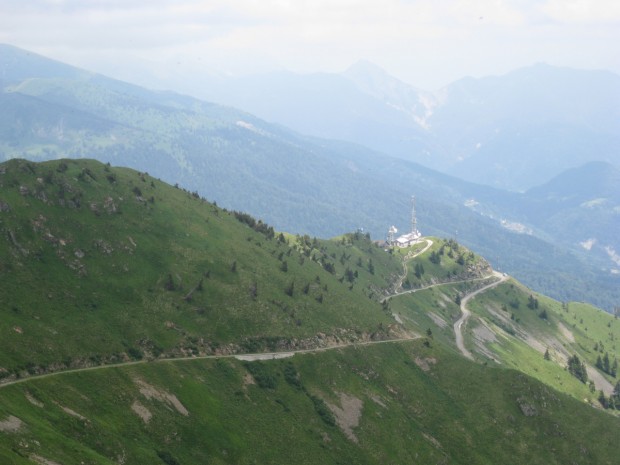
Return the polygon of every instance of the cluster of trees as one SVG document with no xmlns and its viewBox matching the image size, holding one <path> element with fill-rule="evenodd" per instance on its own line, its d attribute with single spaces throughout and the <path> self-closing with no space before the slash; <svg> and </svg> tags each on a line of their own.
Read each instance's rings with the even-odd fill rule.
<svg viewBox="0 0 620 465">
<path fill-rule="evenodd" d="M 268 366 L 260 362 L 247 362 L 243 364 L 246 369 L 252 376 L 259 387 L 265 389 L 275 389 L 277 386 L 277 378 L 274 373 L 270 370 Z"/>
<path fill-rule="evenodd" d="M 308 257 L 312 260 L 318 263 L 330 274 L 336 274 L 337 270 L 335 261 L 339 261 L 342 266 L 346 266 L 347 262 L 351 262 L 352 254 L 343 251 L 338 259 L 335 251 L 329 254 L 326 246 L 321 244 L 316 237 L 312 238 L 308 235 L 296 235 L 294 245 L 287 251 L 287 256 L 290 256 L 292 250 L 297 250 L 301 253 L 300 264 L 304 262 L 303 258 Z M 369 234 L 364 234 L 358 230 L 358 232 L 344 235 L 341 240 L 341 245 L 350 245 L 357 241 L 357 246 L 365 246 L 368 251 L 372 253 L 372 249 L 376 246 L 371 242 Z M 342 282 L 346 281 L 352 284 L 359 274 L 357 270 L 353 270 L 347 266 L 340 280 Z M 375 274 L 375 265 L 370 257 L 365 265 L 361 257 L 358 257 L 356 264 L 358 268 L 366 268 L 370 274 Z M 281 233 L 276 238 L 279 244 L 288 242 Z M 245 214 L 240 214 L 240 221 L 247 222 L 247 218 Z M 288 268 L 287 264 L 282 263 L 281 270 L 286 272 Z M 278 260 L 282 261 L 283 252 L 279 254 Z"/>
<path fill-rule="evenodd" d="M 539 308 L 539 303 L 538 299 L 531 294 L 530 294 L 528 298 L 528 300 L 527 307 L 532 310 L 538 310 Z M 547 311 L 544 307 L 538 314 L 539 318 L 543 319 L 544 320 L 548 320 L 548 313 Z"/>
<path fill-rule="evenodd" d="M 356 270 L 354 271 L 347 267 L 344 274 L 344 277 L 349 283 L 353 283 L 354 281 L 358 276 L 358 271 Z"/>
<path fill-rule="evenodd" d="M 620 410 L 620 380 L 616 384 L 614 389 L 612 393 L 609 397 L 605 396 L 604 392 L 600 390 L 598 400 L 602 407 L 606 409 L 612 409 L 612 410 L 616 409 Z"/>
<path fill-rule="evenodd" d="M 332 427 L 336 425 L 336 420 L 333 414 L 324 400 L 317 396 L 310 393 L 304 386 L 300 375 L 293 364 L 289 362 L 284 366 L 283 370 L 284 380 L 293 388 L 304 393 L 312 403 L 315 411 L 324 423 Z M 269 365 L 258 361 L 254 362 L 246 362 L 244 366 L 254 379 L 258 387 L 271 390 L 276 389 L 280 373 L 275 372 L 273 365 Z"/>
<path fill-rule="evenodd" d="M 584 384 L 588 382 L 588 375 L 585 363 L 581 361 L 577 355 L 574 355 L 568 359 L 568 364 L 567 368 L 570 374 L 572 375 Z M 613 391 L 608 398 L 603 391 L 599 391 L 598 400 L 602 407 L 608 409 L 620 409 L 620 381 L 618 381 Z M 609 356 L 606 351 L 604 359 L 599 356 L 596 363 L 597 368 L 599 368 L 609 374 L 612 369 L 617 370 L 618 363 L 615 359 L 613 365 L 609 366 Z M 594 383 L 590 381 L 590 390 L 594 393 Z M 549 352 L 548 349 L 545 353 L 545 360 L 549 359 Z M 608 361 L 605 365 L 605 359 Z M 605 368 L 607 364 L 607 369 L 606 371 Z"/>
<path fill-rule="evenodd" d="M 414 270 L 414 275 L 415 273 L 416 278 L 421 279 L 422 276 L 425 272 L 423 265 L 419 263 L 416 263 Z"/>
<path fill-rule="evenodd" d="M 577 355 L 573 355 L 568 359 L 568 363 L 567 368 L 569 372 L 578 379 L 585 384 L 588 382 L 588 377 L 585 363 L 581 361 Z"/>
<path fill-rule="evenodd" d="M 441 257 L 445 254 L 450 258 L 455 260 L 458 265 L 463 266 L 465 265 L 467 261 L 470 261 L 474 259 L 474 255 L 471 251 L 466 257 L 458 243 L 454 239 L 450 239 L 442 245 L 438 251 L 432 251 L 428 259 L 434 264 L 439 265 L 441 261 Z"/>
<path fill-rule="evenodd" d="M 285 288 L 284 290 L 285 294 L 291 297 L 294 295 L 294 288 L 295 290 L 294 280 L 292 280 Z"/>
<path fill-rule="evenodd" d="M 429 257 L 429 259 L 431 262 L 432 263 L 438 265 L 440 264 L 441 258 L 440 254 L 436 251 L 432 251 Z"/>
<path fill-rule="evenodd" d="M 250 215 L 246 213 L 234 211 L 233 213 L 236 219 L 241 222 L 249 226 L 249 227 L 262 234 L 269 239 L 273 239 L 275 236 L 275 232 L 273 228 L 267 224 L 262 222 L 261 220 L 257 220 Z"/>
<path fill-rule="evenodd" d="M 454 252 L 458 253 L 460 249 L 460 247 L 457 241 L 456 240 L 451 238 L 452 239 L 449 239 L 442 245 L 441 252 L 443 255 L 443 250 L 446 246 L 450 249 L 448 253 L 449 255 Z"/>
<path fill-rule="evenodd" d="M 336 271 L 336 269 L 333 263 L 327 260 L 323 260 L 322 265 L 325 270 L 331 274 L 334 274 Z"/>
<path fill-rule="evenodd" d="M 603 371 L 611 376 L 615 378 L 617 376 L 618 362 L 615 357 L 613 363 L 610 363 L 609 355 L 606 351 L 602 358 L 599 354 L 597 357 L 596 364 L 595 364 L 597 368 Z"/>
</svg>

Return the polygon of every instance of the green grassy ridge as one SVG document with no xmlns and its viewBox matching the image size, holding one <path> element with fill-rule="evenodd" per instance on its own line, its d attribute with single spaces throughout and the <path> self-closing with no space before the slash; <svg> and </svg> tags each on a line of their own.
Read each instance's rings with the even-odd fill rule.
<svg viewBox="0 0 620 465">
<path fill-rule="evenodd" d="M 616 317 L 587 304 L 571 302 L 567 303 L 559 302 L 542 295 L 535 293 L 515 282 L 499 285 L 478 299 L 472 307 L 485 316 L 489 316 L 488 310 L 484 309 L 485 305 L 492 305 L 499 306 L 505 313 L 519 320 L 514 322 L 515 329 L 520 324 L 526 326 L 531 333 L 559 337 L 562 333 L 559 327 L 560 323 L 573 334 L 575 342 L 570 343 L 570 347 L 590 364 L 595 365 L 597 355 L 607 352 L 611 358 L 620 358 L 620 344 L 616 344 L 620 337 L 620 322 Z M 528 307 L 528 302 L 531 295 L 538 301 L 538 306 L 534 309 Z M 547 315 L 546 320 L 540 317 L 544 309 Z M 600 346 L 599 350 L 594 349 L 595 344 Z"/>
<path fill-rule="evenodd" d="M 554 308 L 557 314 L 560 315 L 565 324 L 573 333 L 579 346 L 583 349 L 582 353 L 591 363 L 595 363 L 597 355 L 601 355 L 605 352 L 609 353 L 610 357 L 620 359 L 620 322 L 617 317 L 606 313 L 601 313 L 599 309 L 588 304 L 576 302 L 571 302 L 566 304 L 564 308 L 560 307 L 556 304 Z M 598 352 L 594 347 L 597 343 L 599 347 Z"/>
<path fill-rule="evenodd" d="M 226 351 L 254 352 L 308 347 L 340 341 L 387 336 L 395 323 L 390 313 L 398 314 L 406 330 L 422 334 L 430 328 L 438 342 L 454 348 L 453 322 L 461 315 L 454 298 L 474 288 L 470 283 L 455 284 L 392 299 L 384 309 L 375 302 L 402 272 L 402 259 L 415 248 L 387 253 L 373 245 L 364 234 L 349 234 L 327 241 L 292 235 L 268 237 L 236 219 L 234 215 L 200 199 L 197 194 L 168 186 L 144 173 L 107 166 L 88 160 L 47 162 L 39 165 L 16 159 L 3 165 L 1 200 L 12 208 L 2 214 L 0 227 L 7 248 L 0 267 L 6 300 L 3 304 L 1 363 L 3 377 L 105 363 L 115 363 L 138 357 L 201 355 Z M 408 263 L 408 285 L 416 287 L 464 276 L 477 276 L 487 269 L 486 262 L 452 241 L 435 238 L 431 250 Z M 535 311 L 523 315 L 529 328 L 542 324 Z M 551 382 L 557 388 L 581 398 L 582 389 Z M 526 350 L 513 357 L 510 366 L 521 367 Z M 528 290 L 519 291 L 521 309 L 526 307 Z M 419 279 L 415 273 L 418 264 L 425 269 Z M 491 290 L 484 294 L 506 303 Z M 585 338 L 582 347 L 594 347 L 594 343 Z M 175 290 L 165 290 L 169 278 Z M 267 225 L 252 223 L 269 233 Z M 436 264 L 430 259 L 434 253 L 440 258 Z M 321 332 L 327 336 L 318 341 L 315 336 Z M 58 205 L 63 190 L 64 206 Z M 245 222 L 256 221 L 241 215 Z M 537 376 L 531 368 L 524 371 Z"/>
<path fill-rule="evenodd" d="M 61 463 L 114 463 L 120 460 L 117 452 L 126 450 L 134 464 L 176 460 L 180 463 L 289 463 L 290 443 L 299 444 L 293 456 L 298 463 L 433 463 L 448 459 L 452 463 L 527 463 L 558 463 L 578 455 L 586 463 L 611 463 L 609 432 L 618 427 L 592 410 L 517 372 L 473 365 L 454 353 L 452 322 L 460 313 L 453 297 L 470 291 L 476 283 L 452 283 L 392 299 L 387 310 L 379 304 L 380 290 L 389 287 L 402 272 L 402 250 L 386 254 L 361 233 L 349 234 L 329 241 L 279 234 L 249 217 L 220 209 L 191 192 L 165 185 L 149 175 L 85 160 L 37 164 L 16 160 L 0 165 L 0 201 L 9 206 L 0 213 L 0 293 L 11 298 L 0 306 L 1 364 L 11 375 L 126 360 L 140 352 L 147 354 L 189 355 L 227 351 L 285 350 L 300 344 L 321 344 L 314 337 L 319 333 L 345 341 L 387 337 L 394 326 L 393 312 L 402 317 L 404 329 L 421 333 L 432 327 L 433 339 L 411 344 L 341 350 L 260 364 L 267 388 L 242 383 L 247 371 L 243 364 L 234 360 L 146 363 L 136 366 L 64 374 L 0 388 L 0 422 L 14 414 L 28 425 L 17 434 L 0 432 L 0 457 L 7 463 L 27 463 L 25 445 Z M 322 401 L 339 406 L 341 391 L 364 401 L 361 426 L 353 429 L 360 442 L 351 443 L 338 427 L 326 423 Z M 141 398 L 135 376 L 176 395 L 191 413 L 186 418 L 165 402 Z M 146 425 L 128 409 L 137 398 L 163 422 Z M 437 277 L 456 276 L 468 265 L 441 258 Z M 287 382 L 285 367 L 292 362 L 305 389 Z M 444 243 L 434 238 L 434 249 L 410 262 L 410 273 Z M 585 436 L 579 436 L 575 426 L 580 416 L 592 423 Z M 50 408 L 49 416 L 26 398 L 24 392 Z M 533 405 L 541 418 L 517 418 Z M 429 315 L 432 310 L 448 323 L 441 329 Z M 88 418 L 88 422 L 66 412 L 63 406 Z M 170 276 L 174 290 L 165 289 Z M 293 281 L 292 297 L 285 292 Z"/>
<path fill-rule="evenodd" d="M 517 282 L 510 281 L 489 290 L 470 303 L 470 308 L 476 316 L 484 319 L 499 329 L 497 341 L 486 344 L 504 365 L 517 369 L 537 378 L 551 386 L 598 406 L 597 398 L 598 392 L 591 392 L 586 385 L 578 381 L 565 370 L 566 366 L 565 355 L 576 355 L 590 366 L 595 367 L 597 356 L 607 353 L 611 362 L 620 357 L 616 342 L 620 336 L 620 324 L 614 316 L 586 304 L 574 303 L 562 303 L 542 295 L 534 293 Z M 471 348 L 474 348 L 472 332 L 476 326 L 475 319 L 466 332 Z M 614 386 L 618 380 L 601 370 L 597 370 Z M 537 347 L 532 347 L 525 342 L 526 337 L 532 337 Z M 549 350 L 551 361 L 544 360 L 541 351 Z M 566 336 L 567 331 L 573 338 Z"/>
<path fill-rule="evenodd" d="M 318 332 L 349 339 L 385 334 L 392 321 L 377 302 L 377 290 L 386 287 L 402 268 L 400 261 L 375 246 L 363 234 L 350 234 L 333 241 L 314 241 L 306 237 L 279 238 L 268 226 L 257 222 L 252 229 L 246 222 L 256 221 L 221 209 L 193 193 L 166 185 L 144 173 L 109 166 L 90 160 L 63 160 L 36 164 L 17 159 L 0 165 L 0 199 L 7 207 L 0 215 L 0 291 L 4 297 L 2 304 L 0 366 L 7 372 L 35 371 L 60 367 L 121 361 L 137 353 L 183 355 L 238 349 L 248 351 L 283 348 L 314 337 Z M 369 261 L 373 261 L 373 274 L 369 269 Z"/>
<path fill-rule="evenodd" d="M 407 276 L 403 281 L 403 289 L 414 291 L 391 298 L 387 301 L 388 311 L 400 318 L 405 329 L 424 335 L 429 328 L 435 339 L 444 345 L 458 351 L 455 345 L 453 323 L 462 315 L 457 300 L 490 282 L 495 278 L 484 279 L 491 274 L 491 267 L 484 259 L 453 240 L 434 237 L 426 237 L 434 243 L 426 252 L 413 258 L 409 258 L 418 250 L 422 249 L 426 244 L 422 243 L 403 249 L 394 249 L 393 253 L 406 261 Z"/>
<path fill-rule="evenodd" d="M 468 307 L 475 315 L 464 328 L 466 346 L 484 363 L 497 364 L 493 359 L 499 361 L 501 367 L 513 368 L 536 378 L 548 385 L 577 399 L 598 407 L 598 392 L 591 392 L 589 386 L 580 382 L 566 371 L 566 363 L 557 351 L 576 354 L 590 365 L 595 366 L 597 357 L 607 353 L 611 364 L 618 355 L 616 342 L 620 336 L 617 319 L 601 310 L 586 304 L 574 303 L 562 303 L 533 292 L 513 279 L 481 294 L 469 302 Z M 462 315 L 456 297 L 464 295 L 482 284 L 469 282 L 442 285 L 390 299 L 390 311 L 397 315 L 408 330 L 423 334 L 430 330 L 435 340 L 445 346 L 457 351 L 454 340 L 453 323 Z M 455 268 L 458 253 L 449 258 L 446 253 L 439 255 L 440 249 L 450 247 L 450 242 L 432 238 L 435 242 L 428 252 L 408 262 L 408 280 L 414 288 L 424 286 L 439 279 L 450 279 L 467 269 L 463 266 Z M 475 332 L 487 332 L 479 318 L 484 319 L 495 331 L 494 340 L 482 343 L 489 352 L 485 352 L 477 346 Z M 563 333 L 567 330 L 573 334 L 576 342 L 568 343 Z M 529 336 L 541 347 L 533 348 L 524 341 Z M 440 257 L 439 263 L 432 263 L 429 255 L 434 252 Z M 544 360 L 542 351 L 549 347 L 551 361 Z M 604 376 L 614 386 L 618 380 L 604 372 Z M 474 261 L 486 269 L 482 258 L 474 257 Z M 420 264 L 425 272 L 418 277 L 415 273 Z M 530 299 L 535 299 L 537 307 L 529 309 Z M 468 256 L 468 251 L 464 248 L 462 256 Z M 560 329 L 559 322 L 566 329 Z M 542 318 L 543 310 L 547 316 Z"/>
<path fill-rule="evenodd" d="M 403 284 L 407 288 L 416 288 L 439 282 L 446 282 L 452 280 L 477 278 L 489 274 L 491 270 L 490 266 L 485 260 L 452 239 L 442 239 L 434 237 L 428 238 L 433 240 L 433 244 L 427 252 L 413 260 L 407 261 L 407 281 Z M 398 251 L 401 255 L 406 254 L 405 250 Z"/>
<path fill-rule="evenodd" d="M 16 432 L 0 432 L 0 456 L 5 464 L 26 464 L 30 453 L 67 465 L 82 463 L 113 464 L 124 458 L 125 463 L 144 464 L 166 463 L 165 458 L 181 463 L 245 464 L 258 463 L 349 463 L 374 464 L 421 463 L 472 464 L 558 464 L 576 462 L 582 464 L 613 464 L 617 458 L 616 433 L 619 420 L 588 407 L 516 371 L 496 369 L 468 362 L 433 343 L 429 348 L 420 341 L 335 350 L 268 362 L 252 362 L 253 380 L 244 362 L 229 359 L 155 363 L 62 375 L 0 388 L 0 422 L 12 414 L 25 424 Z M 342 394 L 361 403 L 359 424 L 350 428 L 356 439 L 347 436 L 342 428 L 324 419 L 312 399 L 322 399 L 318 404 L 342 407 Z M 138 403 L 153 416 L 146 423 L 131 408 Z M 169 400 L 173 395 L 189 414 L 185 415 Z M 140 389 L 159 391 L 160 397 L 144 395 Z M 258 377 L 271 380 L 265 387 L 255 384 Z"/>
<path fill-rule="evenodd" d="M 403 323 L 404 327 L 419 334 L 425 334 L 429 328 L 432 332 L 434 339 L 446 347 L 451 347 L 454 351 L 459 352 L 456 346 L 453 325 L 461 316 L 460 306 L 455 303 L 457 295 L 464 295 L 476 289 L 488 281 L 476 281 L 460 283 L 447 283 L 434 287 L 417 291 L 411 294 L 406 294 L 389 300 L 390 311 L 399 317 Z"/>
</svg>

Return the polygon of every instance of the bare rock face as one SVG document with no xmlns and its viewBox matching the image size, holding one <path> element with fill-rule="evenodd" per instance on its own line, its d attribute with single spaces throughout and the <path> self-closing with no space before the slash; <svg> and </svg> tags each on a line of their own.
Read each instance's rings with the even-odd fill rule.
<svg viewBox="0 0 620 465">
<path fill-rule="evenodd" d="M 357 443 L 359 440 L 352 429 L 358 426 L 362 414 L 363 404 L 362 400 L 344 393 L 340 393 L 340 407 L 328 403 L 327 405 L 334 415 L 338 426 L 351 441 Z"/>
<path fill-rule="evenodd" d="M 2 200 L 0 200 L 0 212 L 7 212 L 7 213 L 11 211 L 11 209 L 10 205 Z"/>
<path fill-rule="evenodd" d="M 0 431 L 5 432 L 13 433 L 17 432 L 21 429 L 24 424 L 20 419 L 12 415 L 5 419 L 0 421 Z"/>
<path fill-rule="evenodd" d="M 538 411 L 535 406 L 529 403 L 524 399 L 520 397 L 517 401 L 519 405 L 519 407 L 522 413 L 527 417 L 531 417 L 536 416 L 538 415 Z"/>
<path fill-rule="evenodd" d="M 117 212 L 117 207 L 112 197 L 107 197 L 104 201 L 104 207 L 105 211 L 109 214 L 112 214 Z"/>
</svg>

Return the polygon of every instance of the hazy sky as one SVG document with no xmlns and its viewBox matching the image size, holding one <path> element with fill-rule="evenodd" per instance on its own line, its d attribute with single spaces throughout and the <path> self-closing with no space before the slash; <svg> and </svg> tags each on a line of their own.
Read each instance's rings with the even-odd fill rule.
<svg viewBox="0 0 620 465">
<path fill-rule="evenodd" d="M 303 72 L 326 71 L 338 73 L 362 58 L 372 61 L 406 82 L 425 89 L 434 90 L 460 77 L 499 74 L 538 62 L 582 68 L 608 69 L 620 74 L 620 0 L 226 0 L 0 0 L 0 42 L 15 45 L 73 64 L 123 79 L 139 80 L 140 73 L 157 73 L 162 76 L 212 70 L 236 74 L 281 69 Z"/>
</svg>

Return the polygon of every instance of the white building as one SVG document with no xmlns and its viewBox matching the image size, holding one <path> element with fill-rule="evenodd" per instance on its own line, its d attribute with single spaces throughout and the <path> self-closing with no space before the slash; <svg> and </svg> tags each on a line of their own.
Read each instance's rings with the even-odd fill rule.
<svg viewBox="0 0 620 465">
<path fill-rule="evenodd" d="M 416 228 L 416 230 L 407 234 L 399 236 L 395 241 L 395 245 L 402 248 L 408 247 L 416 243 L 421 238 L 421 234 Z"/>
</svg>

